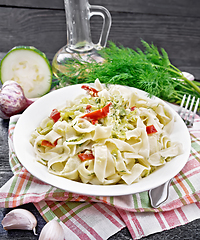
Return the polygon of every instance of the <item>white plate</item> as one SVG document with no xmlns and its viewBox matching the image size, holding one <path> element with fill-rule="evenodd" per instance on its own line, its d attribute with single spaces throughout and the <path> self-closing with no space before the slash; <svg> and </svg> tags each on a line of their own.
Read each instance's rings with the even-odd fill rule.
<svg viewBox="0 0 200 240">
<path fill-rule="evenodd" d="M 35 161 L 35 156 L 32 145 L 29 142 L 31 134 L 44 118 L 49 115 L 52 109 L 64 104 L 67 99 L 73 99 L 77 96 L 85 91 L 81 89 L 80 85 L 72 85 L 52 92 L 42 97 L 25 110 L 18 121 L 14 133 L 14 145 L 17 156 L 19 160 L 22 164 L 32 175 L 45 182 L 56 187 L 67 191 L 85 195 L 102 196 L 115 196 L 132 194 L 152 189 L 164 183 L 179 173 L 186 163 L 189 157 L 191 144 L 189 132 L 186 126 L 180 117 L 168 104 L 163 101 L 167 108 L 170 108 L 177 120 L 175 124 L 174 130 L 171 136 L 172 141 L 180 141 L 183 145 L 184 153 L 178 156 L 156 171 L 147 177 L 142 179 L 137 183 L 130 185 L 110 185 L 108 186 L 84 184 L 51 174 L 47 171 L 47 167 Z M 137 89 L 135 90 L 142 96 L 147 96 L 147 93 Z"/>
</svg>

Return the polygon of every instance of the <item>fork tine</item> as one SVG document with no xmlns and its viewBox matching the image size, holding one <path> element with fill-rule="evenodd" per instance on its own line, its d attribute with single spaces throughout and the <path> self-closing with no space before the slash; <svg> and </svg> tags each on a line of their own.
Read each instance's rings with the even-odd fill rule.
<svg viewBox="0 0 200 240">
<path fill-rule="evenodd" d="M 179 116 L 181 112 L 182 111 L 185 100 L 186 96 L 186 95 L 185 93 L 181 102 L 181 104 L 179 108 L 178 112 Z"/>
<path fill-rule="evenodd" d="M 190 115 L 194 104 L 195 98 L 195 96 L 193 96 L 192 101 L 190 106 L 189 111 L 187 115 L 186 121 L 189 121 Z M 192 122 L 192 124 L 193 124 L 193 123 Z"/>
<path fill-rule="evenodd" d="M 188 107 L 190 101 L 191 95 L 189 95 L 187 99 L 187 100 L 184 110 L 182 117 L 183 119 L 185 117 Z"/>
<path fill-rule="evenodd" d="M 190 123 L 191 127 L 193 125 L 195 116 L 198 108 L 199 102 L 199 98 L 198 98 L 195 106 L 192 118 Z"/>
<path fill-rule="evenodd" d="M 200 100 L 200 98 L 199 97 L 196 101 L 195 107 L 194 105 L 195 101 L 195 97 L 194 95 L 191 101 L 191 95 L 188 95 L 188 97 L 186 103 L 186 105 L 185 103 L 186 97 L 186 95 L 184 95 L 180 106 L 178 112 L 178 113 L 181 117 L 187 126 L 189 128 L 193 126 L 195 116 L 198 109 L 199 104 Z M 194 111 L 192 111 L 193 109 L 194 106 Z M 185 105 L 185 107 L 184 108 L 184 103 Z M 189 106 L 189 110 L 188 108 Z"/>
</svg>

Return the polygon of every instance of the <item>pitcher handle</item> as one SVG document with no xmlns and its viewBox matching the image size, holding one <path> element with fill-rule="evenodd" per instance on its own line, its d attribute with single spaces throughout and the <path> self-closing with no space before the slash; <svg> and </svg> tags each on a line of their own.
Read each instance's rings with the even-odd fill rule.
<svg viewBox="0 0 200 240">
<path fill-rule="evenodd" d="M 92 16 L 96 15 L 101 16 L 103 19 L 103 24 L 101 33 L 99 41 L 97 44 L 94 44 L 94 47 L 99 50 L 104 47 L 106 46 L 108 37 L 110 30 L 112 21 L 110 12 L 104 7 L 103 6 L 91 5 L 90 4 L 90 9 L 89 20 Z"/>
</svg>

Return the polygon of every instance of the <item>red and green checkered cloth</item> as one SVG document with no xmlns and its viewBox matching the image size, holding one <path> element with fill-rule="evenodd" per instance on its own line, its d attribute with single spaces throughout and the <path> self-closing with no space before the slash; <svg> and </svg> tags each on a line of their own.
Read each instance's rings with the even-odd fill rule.
<svg viewBox="0 0 200 240">
<path fill-rule="evenodd" d="M 66 235 L 66 239 L 103 240 L 108 238 L 126 226 L 128 227 L 133 239 L 139 239 L 150 234 L 173 228 L 182 225 L 199 218 L 200 214 L 200 118 L 196 116 L 194 127 L 189 130 L 192 144 L 190 157 L 187 163 L 180 173 L 173 178 L 170 187 L 169 199 L 157 209 L 151 208 L 148 192 L 144 192 L 132 195 L 115 197 L 95 197 L 78 195 L 54 187 L 42 182 L 30 174 L 21 164 L 17 158 L 13 146 L 13 132 L 19 116 L 14 116 L 10 118 L 9 131 L 9 140 L 10 158 L 9 156 L 10 165 L 14 175 L 0 190 L 0 207 L 5 208 L 12 208 L 32 201 L 46 222 L 54 219 L 58 220 L 62 225 Z"/>
</svg>

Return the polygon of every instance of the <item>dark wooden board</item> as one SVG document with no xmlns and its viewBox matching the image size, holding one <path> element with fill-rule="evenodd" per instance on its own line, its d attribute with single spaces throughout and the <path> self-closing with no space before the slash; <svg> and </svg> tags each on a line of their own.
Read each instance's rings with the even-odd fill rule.
<svg viewBox="0 0 200 240">
<path fill-rule="evenodd" d="M 173 0 L 175 1 L 167 0 L 163 1 L 157 0 L 144 0 L 140 1 L 136 0 L 128 0 L 124 1 L 114 0 L 116 1 L 110 0 L 89 0 L 90 5 L 100 5 L 106 7 L 109 11 L 120 12 L 140 13 L 144 14 L 148 14 L 180 16 L 184 16 L 199 17 L 200 2 L 196 0 L 188 1 L 190 0 Z M 8 6 L 17 7 L 34 8 L 57 9 L 64 9 L 64 0 L 42 0 L 44 1 L 38 0 L 0 0 L 0 6 Z"/>
<path fill-rule="evenodd" d="M 0 6 L 9 6 L 14 7 L 31 8 L 37 8 L 54 9 L 64 9 L 64 0 L 16 0 L 0 0 Z"/>
<path fill-rule="evenodd" d="M 152 42 L 159 47 L 157 48 L 163 47 L 168 53 L 172 63 L 184 71 L 190 71 L 195 75 L 197 79 L 200 79 L 200 17 L 173 16 L 161 14 L 131 13 L 132 12 L 120 12 L 118 8 L 117 11 L 111 11 L 112 19 L 112 25 L 108 40 L 114 41 L 128 47 L 134 48 L 141 47 L 141 38 L 150 43 Z M 0 52 L 6 52 L 16 45 L 30 45 L 34 46 L 47 54 L 47 56 L 51 59 L 58 50 L 66 44 L 66 22 L 64 9 L 44 9 L 13 7 L 0 7 L 0 37 L 1 41 L 0 48 Z M 91 19 L 91 28 L 93 41 L 96 43 L 99 37 L 102 25 L 102 20 L 96 16 Z"/>
<path fill-rule="evenodd" d="M 157 0 L 127 0 L 123 1 L 119 0 L 89 0 L 90 5 L 100 5 L 105 7 L 110 11 L 112 18 L 112 25 L 108 40 L 115 42 L 134 49 L 142 47 L 140 39 L 143 39 L 150 43 L 154 43 L 158 48 L 162 47 L 168 52 L 171 62 L 183 71 L 187 71 L 193 73 L 196 78 L 200 80 L 200 1 L 196 0 L 167 0 L 163 1 Z M 0 59 L 13 47 L 19 45 L 32 45 L 44 52 L 51 61 L 57 51 L 66 44 L 66 23 L 64 5 L 64 0 L 0 0 Z M 190 240 L 199 239 L 200 231 L 200 218 L 188 224 L 174 229 L 154 234 L 144 238 L 153 240 L 162 239 L 186 239 Z M 8 126 L 8 120 L 4 120 L 0 119 L 0 187 L 12 177 L 12 174 L 9 163 L 7 134 Z M 25 239 L 29 240 L 38 239 L 38 236 L 34 236 L 32 232 L 27 232 L 18 230 L 8 231 L 3 230 L 0 223 L 0 240 L 9 239 Z M 102 25 L 102 19 L 94 16 L 91 20 L 91 28 L 93 41 L 97 42 L 99 37 Z M 38 220 L 38 233 L 40 232 L 45 222 L 33 205 L 32 203 L 21 207 L 28 209 L 34 213 Z M 130 235 L 126 227 L 124 229 L 110 238 L 111 240 L 131 239 Z M 0 209 L 0 221 L 9 210 L 10 209 Z"/>
</svg>

